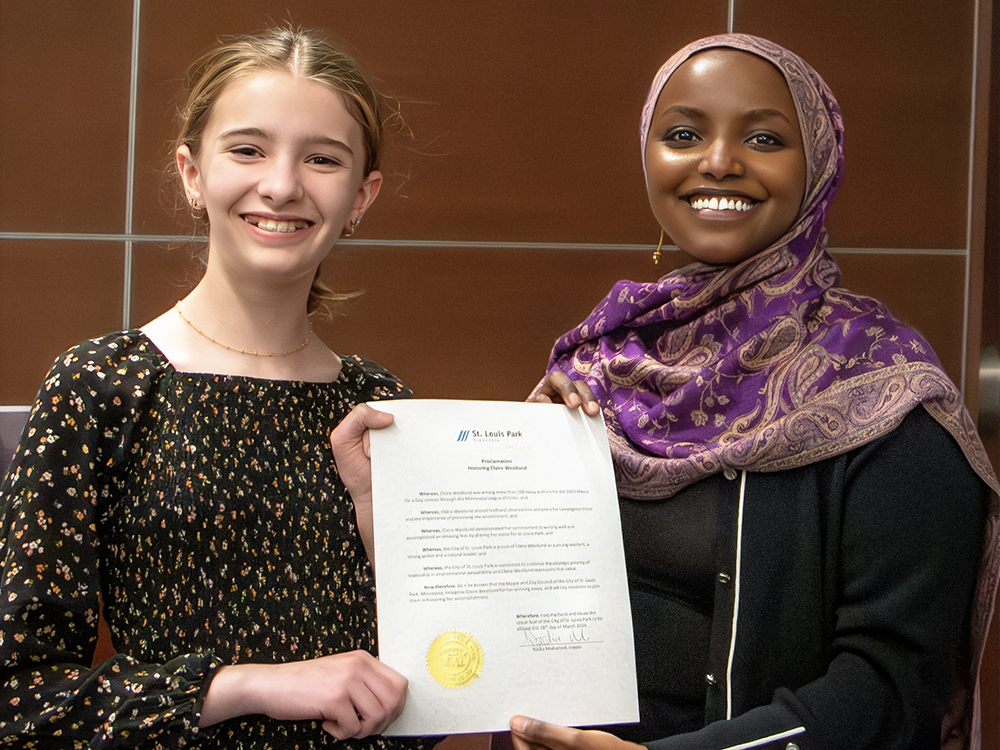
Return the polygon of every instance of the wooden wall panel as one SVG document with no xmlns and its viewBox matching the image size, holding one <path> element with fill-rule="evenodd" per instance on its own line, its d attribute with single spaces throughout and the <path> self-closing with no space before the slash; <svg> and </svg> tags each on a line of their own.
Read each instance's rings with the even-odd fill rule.
<svg viewBox="0 0 1000 750">
<path fill-rule="evenodd" d="M 0 231 L 120 232 L 124 230 L 126 181 L 131 20 L 131 1 L 115 0 L 106 3 L 70 3 L 57 0 L 0 2 Z"/>
<path fill-rule="evenodd" d="M 123 249 L 120 243 L 95 242 L 22 241 L 4 240 L 0 242 L 0 405 L 32 404 L 45 375 L 59 353 L 85 339 L 119 328 L 122 315 Z"/>
</svg>

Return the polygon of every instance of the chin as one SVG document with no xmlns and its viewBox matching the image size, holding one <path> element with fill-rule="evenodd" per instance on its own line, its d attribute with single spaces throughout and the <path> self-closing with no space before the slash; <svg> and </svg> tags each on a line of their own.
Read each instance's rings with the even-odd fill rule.
<svg viewBox="0 0 1000 750">
<path fill-rule="evenodd" d="M 741 250 L 735 251 L 731 248 L 716 250 L 685 250 L 686 254 L 696 261 L 707 265 L 718 266 L 729 266 L 736 265 L 758 254 L 762 250 Z"/>
</svg>

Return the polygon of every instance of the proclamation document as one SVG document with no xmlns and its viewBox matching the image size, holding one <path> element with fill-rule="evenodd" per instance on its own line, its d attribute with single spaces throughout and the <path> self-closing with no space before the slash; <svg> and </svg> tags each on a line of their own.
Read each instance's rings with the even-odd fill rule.
<svg viewBox="0 0 1000 750">
<path fill-rule="evenodd" d="M 370 431 L 380 659 L 410 680 L 405 710 L 384 734 L 399 735 L 504 731 L 515 713 L 572 726 L 638 722 L 633 638 L 616 488 L 604 421 L 560 405 L 486 401 L 392 400 L 369 404 L 396 417 L 392 427 Z"/>
</svg>

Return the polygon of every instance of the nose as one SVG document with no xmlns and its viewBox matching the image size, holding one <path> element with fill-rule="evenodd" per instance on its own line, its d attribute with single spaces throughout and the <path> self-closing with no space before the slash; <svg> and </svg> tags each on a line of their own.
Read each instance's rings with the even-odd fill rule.
<svg viewBox="0 0 1000 750">
<path fill-rule="evenodd" d="M 707 143 L 702 155 L 699 165 L 699 169 L 702 174 L 710 175 L 717 179 L 722 179 L 729 176 L 741 176 L 744 171 L 744 166 L 738 155 L 739 147 L 728 139 L 723 137 L 717 137 Z"/>
<path fill-rule="evenodd" d="M 273 157 L 267 161 L 262 175 L 258 183 L 258 193 L 263 197 L 270 200 L 274 204 L 279 206 L 300 199 L 303 195 L 304 190 L 298 168 L 297 160 L 283 157 Z"/>
</svg>

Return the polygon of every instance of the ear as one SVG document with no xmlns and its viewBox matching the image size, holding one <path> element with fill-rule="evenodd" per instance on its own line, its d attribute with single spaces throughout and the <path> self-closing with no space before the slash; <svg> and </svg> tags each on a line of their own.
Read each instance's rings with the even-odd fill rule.
<svg viewBox="0 0 1000 750">
<path fill-rule="evenodd" d="M 380 171 L 374 170 L 366 176 L 358 190 L 353 208 L 351 214 L 352 218 L 359 220 L 374 200 L 378 194 L 382 183 L 383 177 Z M 344 231 L 350 231 L 350 226 L 346 226 Z"/>
<path fill-rule="evenodd" d="M 204 206 L 203 193 L 199 180 L 200 173 L 196 162 L 189 148 L 185 143 L 177 147 L 175 154 L 176 165 L 188 200 L 195 197 Z"/>
</svg>

